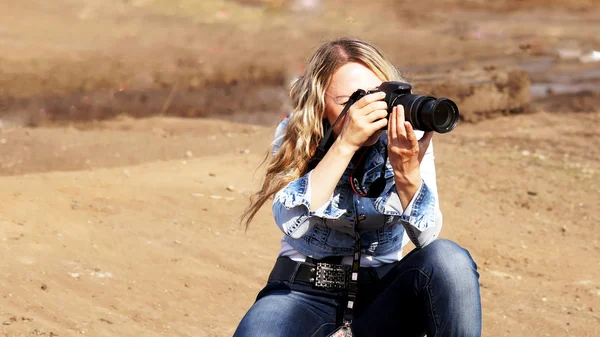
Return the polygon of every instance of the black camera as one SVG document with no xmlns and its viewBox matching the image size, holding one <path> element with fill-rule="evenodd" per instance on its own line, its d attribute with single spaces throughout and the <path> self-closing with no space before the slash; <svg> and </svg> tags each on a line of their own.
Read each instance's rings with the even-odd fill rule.
<svg viewBox="0 0 600 337">
<path fill-rule="evenodd" d="M 388 104 L 388 118 L 394 106 L 399 105 L 404 106 L 405 120 L 410 122 L 414 129 L 425 131 L 434 131 L 440 133 L 444 133 L 449 132 L 455 128 L 459 119 L 459 111 L 457 106 L 454 102 L 447 98 L 437 98 L 430 96 L 415 95 L 411 93 L 412 88 L 410 84 L 402 82 L 389 81 L 391 82 L 384 82 L 376 89 L 365 91 L 360 88 L 357 92 L 359 98 L 365 95 L 378 92 L 385 92 L 386 96 L 383 100 Z"/>
</svg>

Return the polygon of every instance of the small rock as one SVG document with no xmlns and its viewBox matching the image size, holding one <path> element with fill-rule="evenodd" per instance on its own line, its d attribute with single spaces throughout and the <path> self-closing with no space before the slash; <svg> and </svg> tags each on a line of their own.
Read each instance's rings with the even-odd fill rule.
<svg viewBox="0 0 600 337">
<path fill-rule="evenodd" d="M 42 284 L 40 288 L 45 291 L 48 289 L 47 285 L 46 284 Z"/>
<path fill-rule="evenodd" d="M 113 322 L 107 319 L 101 318 L 100 317 L 100 321 L 111 325 L 113 324 Z"/>
<path fill-rule="evenodd" d="M 547 302 L 548 301 L 546 297 L 544 297 L 540 300 L 542 300 L 542 302 Z"/>
<path fill-rule="evenodd" d="M 187 158 L 192 158 L 193 156 L 193 155 L 192 151 L 188 150 L 185 154 Z"/>
<path fill-rule="evenodd" d="M 216 174 L 211 172 L 209 172 L 208 175 L 212 177 L 216 177 Z"/>
<path fill-rule="evenodd" d="M 248 149 L 247 149 L 240 150 L 240 153 L 245 154 L 249 154 L 250 152 L 250 150 Z"/>
<path fill-rule="evenodd" d="M 495 270 L 490 270 L 489 273 L 494 276 L 502 278 L 511 279 L 515 278 L 514 277 L 514 276 L 508 273 L 503 272 Z"/>
<path fill-rule="evenodd" d="M 522 155 L 526 157 L 530 156 L 531 152 L 530 154 L 530 151 L 524 150 L 521 152 Z"/>
<path fill-rule="evenodd" d="M 231 185 L 227 186 L 226 189 L 227 191 L 231 191 L 231 192 L 235 191 L 235 187 Z"/>
<path fill-rule="evenodd" d="M 533 191 L 528 191 L 528 193 L 527 191 L 528 195 L 535 196 L 537 196 L 537 192 Z"/>
</svg>

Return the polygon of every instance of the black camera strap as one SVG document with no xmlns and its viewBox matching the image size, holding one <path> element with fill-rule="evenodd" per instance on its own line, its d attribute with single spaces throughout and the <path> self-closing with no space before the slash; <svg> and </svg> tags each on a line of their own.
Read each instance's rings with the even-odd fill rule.
<svg viewBox="0 0 600 337">
<path fill-rule="evenodd" d="M 354 315 L 354 307 L 357 295 L 358 287 L 358 277 L 360 268 L 361 250 L 360 236 L 358 232 L 355 233 L 355 242 L 352 266 L 350 278 L 348 282 L 347 303 L 344 310 L 342 326 L 326 337 L 352 337 L 353 333 L 351 327 Z"/>
<path fill-rule="evenodd" d="M 358 195 L 364 197 L 374 198 L 380 195 L 383 191 L 385 187 L 385 171 L 387 159 L 387 151 L 384 152 L 383 168 L 382 166 L 380 177 L 375 180 L 367 190 L 363 185 L 361 180 L 364 173 L 364 166 L 368 151 L 362 154 L 351 176 L 350 181 L 353 191 Z M 314 169 L 322 159 L 332 144 L 331 137 L 334 128 L 337 124 L 347 113 L 350 107 L 358 100 L 368 93 L 361 89 L 357 89 L 349 98 L 340 114 L 331 126 L 326 126 L 326 130 L 324 131 L 324 135 L 316 149 L 315 153 L 308 163 L 308 170 Z"/>
<path fill-rule="evenodd" d="M 367 151 L 362 154 L 358 162 L 353 170 L 350 175 L 350 183 L 353 190 L 356 194 L 362 197 L 376 198 L 382 193 L 385 188 L 386 181 L 385 176 L 386 165 L 387 159 L 387 151 L 384 151 L 383 156 L 383 165 L 380 172 L 380 176 L 372 182 L 370 186 L 367 188 L 363 185 L 362 180 L 364 176 L 364 170 L 367 158 L 370 151 Z"/>
<path fill-rule="evenodd" d="M 342 111 L 333 124 L 324 131 L 324 135 L 316 149 L 315 153 L 309 162 L 308 167 L 309 170 L 312 170 L 322 159 L 333 142 L 330 141 L 331 136 L 334 128 L 339 121 L 346 115 L 350 107 L 358 100 L 366 94 L 365 90 L 359 89 L 350 96 L 347 102 Z"/>
<path fill-rule="evenodd" d="M 352 272 L 351 277 L 349 281 L 348 302 L 344 314 L 344 322 L 351 322 L 353 317 L 353 310 L 356 299 L 357 290 L 358 286 L 358 277 L 360 265 L 361 251 L 360 236 L 357 231 L 355 234 L 356 239 L 355 240 L 353 260 L 352 267 Z"/>
</svg>

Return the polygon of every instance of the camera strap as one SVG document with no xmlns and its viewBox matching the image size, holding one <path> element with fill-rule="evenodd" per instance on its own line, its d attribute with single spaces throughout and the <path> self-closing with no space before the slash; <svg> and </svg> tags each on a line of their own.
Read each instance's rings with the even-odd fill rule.
<svg viewBox="0 0 600 337">
<path fill-rule="evenodd" d="M 361 250 L 360 235 L 357 231 L 355 234 L 355 242 L 352 266 L 350 278 L 348 283 L 347 302 L 346 308 L 344 310 L 342 326 L 326 337 L 353 337 L 351 326 L 354 314 L 354 306 L 356 299 L 358 287 L 358 278 L 360 267 Z"/>
<path fill-rule="evenodd" d="M 387 159 L 387 151 L 384 151 L 383 156 L 383 165 L 380 172 L 380 176 L 372 182 L 370 186 L 367 188 L 363 185 L 362 181 L 364 177 L 364 170 L 366 162 L 365 161 L 368 156 L 370 150 L 363 153 L 360 158 L 355 168 L 350 175 L 350 184 L 355 194 L 356 194 L 362 197 L 376 198 L 382 193 L 385 188 L 386 181 L 385 176 L 386 165 Z"/>
<path fill-rule="evenodd" d="M 365 151 L 361 156 L 357 164 L 350 177 L 350 181 L 353 191 L 358 195 L 362 197 L 376 198 L 382 193 L 385 188 L 385 173 L 387 158 L 387 149 L 383 155 L 383 164 L 380 175 L 376 180 L 372 182 L 368 189 L 363 186 L 362 181 L 364 170 L 365 160 L 369 151 Z M 366 91 L 358 88 L 349 98 L 340 114 L 331 126 L 327 126 L 324 135 L 316 149 L 315 153 L 308 163 L 308 170 L 314 169 L 324 156 L 333 142 L 330 139 L 335 126 L 347 113 L 349 109 L 354 103 L 365 95 Z"/>
<path fill-rule="evenodd" d="M 366 94 L 365 90 L 359 89 L 350 96 L 347 102 L 342 111 L 333 124 L 326 129 L 328 130 L 324 130 L 324 135 L 316 149 L 315 153 L 311 159 L 308 164 L 308 170 L 312 170 L 322 159 L 333 142 L 330 141 L 331 136 L 334 128 L 339 121 L 346 115 L 350 107 L 358 100 Z"/>
</svg>

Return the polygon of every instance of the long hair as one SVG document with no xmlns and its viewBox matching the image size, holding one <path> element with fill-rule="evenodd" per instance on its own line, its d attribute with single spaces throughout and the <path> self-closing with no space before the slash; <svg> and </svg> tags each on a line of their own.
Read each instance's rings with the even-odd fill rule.
<svg viewBox="0 0 600 337">
<path fill-rule="evenodd" d="M 292 181 L 300 177 L 306 173 L 309 162 L 323 136 L 323 122 L 325 107 L 325 92 L 329 85 L 333 74 L 342 66 L 351 62 L 361 63 L 372 71 L 383 81 L 403 81 L 401 74 L 374 46 L 361 40 L 349 38 L 344 38 L 324 43 L 309 59 L 304 72 L 296 82 L 291 86 L 290 94 L 293 110 L 290 115 L 286 130 L 281 141 L 281 145 L 275 154 L 266 158 L 267 163 L 266 174 L 261 189 L 252 195 L 249 206 L 241 216 L 247 228 L 255 215 L 268 199 Z M 281 140 L 276 138 L 273 143 Z"/>
</svg>

